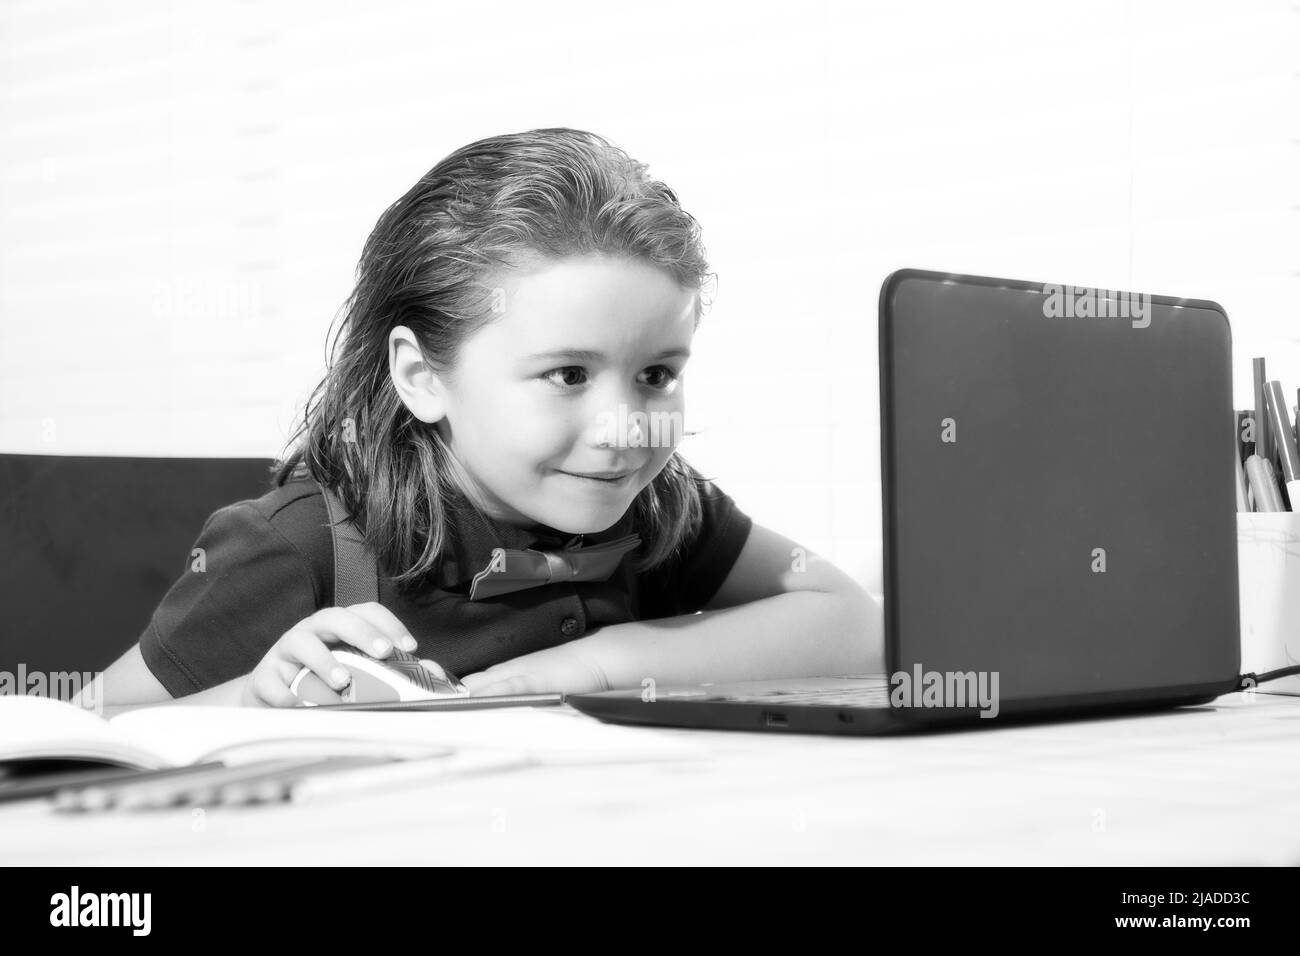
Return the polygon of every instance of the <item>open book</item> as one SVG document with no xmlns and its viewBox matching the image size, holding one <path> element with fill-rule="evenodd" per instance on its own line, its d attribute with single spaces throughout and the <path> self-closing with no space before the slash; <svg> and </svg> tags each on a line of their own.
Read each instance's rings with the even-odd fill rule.
<svg viewBox="0 0 1300 956">
<path fill-rule="evenodd" d="M 454 749 L 524 753 L 541 763 L 603 763 L 703 756 L 708 752 L 683 732 L 602 724 L 563 706 L 510 708 L 453 712 L 328 711 L 316 708 L 243 708 L 172 704 L 128 710 L 106 719 L 70 703 L 39 696 L 0 695 L 0 774 L 15 761 L 66 760 L 143 769 L 161 769 L 211 761 L 235 764 L 280 757 L 351 755 L 356 754 L 413 757 Z"/>
</svg>

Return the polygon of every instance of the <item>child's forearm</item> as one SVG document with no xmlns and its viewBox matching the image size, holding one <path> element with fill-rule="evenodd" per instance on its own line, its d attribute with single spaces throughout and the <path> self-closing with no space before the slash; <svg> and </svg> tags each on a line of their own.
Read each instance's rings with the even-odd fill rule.
<svg viewBox="0 0 1300 956">
<path fill-rule="evenodd" d="M 242 696 L 244 688 L 250 675 L 243 675 L 219 685 L 188 695 L 175 699 L 173 703 L 180 705 L 219 706 L 240 706 L 242 702 Z"/>
<path fill-rule="evenodd" d="M 734 607 L 671 618 L 611 625 L 571 644 L 602 672 L 611 688 L 640 686 L 647 677 L 659 685 L 883 672 L 883 635 L 881 607 L 864 592 L 792 591 Z"/>
<path fill-rule="evenodd" d="M 122 712 L 143 707 L 164 706 L 241 706 L 243 690 L 249 675 L 244 675 L 198 692 L 171 699 L 113 706 L 105 706 L 105 715 L 110 716 Z"/>
</svg>

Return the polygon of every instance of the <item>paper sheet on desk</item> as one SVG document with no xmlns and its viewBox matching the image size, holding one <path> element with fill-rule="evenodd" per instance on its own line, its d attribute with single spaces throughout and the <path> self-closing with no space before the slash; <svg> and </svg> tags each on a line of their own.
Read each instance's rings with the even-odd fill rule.
<svg viewBox="0 0 1300 956">
<path fill-rule="evenodd" d="M 349 712 L 327 713 L 306 709 L 240 708 L 175 705 L 127 711 L 112 718 L 110 723 L 133 736 L 147 740 L 154 750 L 176 762 L 190 763 L 242 741 L 259 741 L 259 757 L 267 754 L 267 741 L 281 741 L 286 753 L 334 740 L 337 751 L 362 752 L 387 745 L 444 746 L 460 749 L 491 750 L 525 753 L 542 764 L 584 764 L 686 759 L 708 756 L 709 750 L 700 742 L 649 728 L 605 724 L 577 714 L 567 707 L 437 712 Z"/>
</svg>

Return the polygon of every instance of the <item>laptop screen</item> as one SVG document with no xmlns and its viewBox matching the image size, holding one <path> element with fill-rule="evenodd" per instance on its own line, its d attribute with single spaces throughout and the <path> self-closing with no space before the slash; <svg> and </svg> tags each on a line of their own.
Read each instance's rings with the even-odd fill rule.
<svg viewBox="0 0 1300 956">
<path fill-rule="evenodd" d="M 887 647 L 890 671 L 997 671 L 1003 705 L 1063 697 L 1158 696 L 1162 690 L 1232 681 L 1239 667 L 1231 343 L 1226 315 L 1212 303 L 909 271 L 890 277 L 881 299 L 881 403 Z"/>
</svg>

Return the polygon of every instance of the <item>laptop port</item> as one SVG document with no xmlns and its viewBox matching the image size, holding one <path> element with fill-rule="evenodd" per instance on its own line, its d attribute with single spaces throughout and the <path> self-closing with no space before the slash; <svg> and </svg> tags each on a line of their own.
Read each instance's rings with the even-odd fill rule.
<svg viewBox="0 0 1300 956">
<path fill-rule="evenodd" d="M 764 712 L 764 722 L 766 727 L 786 727 L 789 723 L 788 718 L 784 713 L 772 712 Z"/>
</svg>

